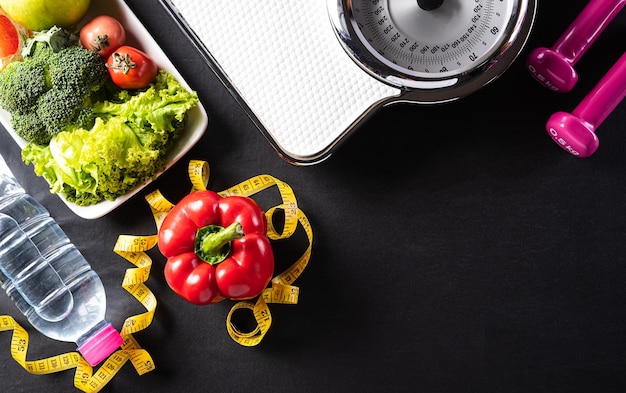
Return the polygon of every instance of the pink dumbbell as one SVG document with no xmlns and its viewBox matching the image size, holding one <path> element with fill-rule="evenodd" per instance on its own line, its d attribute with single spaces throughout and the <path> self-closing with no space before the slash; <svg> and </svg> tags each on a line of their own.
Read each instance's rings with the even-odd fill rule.
<svg viewBox="0 0 626 393">
<path fill-rule="evenodd" d="M 600 81 L 594 88 L 580 103 L 571 114 L 564 112 L 554 113 L 547 122 L 546 129 L 555 142 L 565 150 L 578 157 L 588 157 L 594 153 L 598 147 L 599 143 L 595 130 L 621 101 L 626 95 L 626 53 L 624 53 L 618 61 Z"/>
<path fill-rule="evenodd" d="M 545 48 L 536 48 L 529 55 L 527 61 L 527 67 L 533 77 L 543 85 L 551 90 L 559 92 L 568 92 L 573 88 L 578 79 L 578 75 L 574 68 L 575 64 L 584 54 L 591 45 L 626 4 L 626 0 L 591 0 L 551 49 Z"/>
</svg>

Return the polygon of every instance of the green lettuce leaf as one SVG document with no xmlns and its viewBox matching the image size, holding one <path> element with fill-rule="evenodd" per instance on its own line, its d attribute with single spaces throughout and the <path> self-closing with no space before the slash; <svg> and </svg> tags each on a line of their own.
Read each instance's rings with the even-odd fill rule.
<svg viewBox="0 0 626 393">
<path fill-rule="evenodd" d="M 184 128 L 187 112 L 198 103 L 197 94 L 184 88 L 172 75 L 165 71 L 160 71 L 154 83 L 145 90 L 133 93 L 123 90 L 113 100 L 94 103 L 92 108 L 95 119 L 92 129 L 87 130 L 79 127 L 58 133 L 47 146 L 27 144 L 22 152 L 22 160 L 28 164 L 32 163 L 35 173 L 49 181 L 51 192 L 63 194 L 68 200 L 82 206 L 91 205 L 105 200 L 113 200 L 125 194 L 154 177 L 164 169 L 166 164 L 164 157 L 172 143 Z"/>
</svg>

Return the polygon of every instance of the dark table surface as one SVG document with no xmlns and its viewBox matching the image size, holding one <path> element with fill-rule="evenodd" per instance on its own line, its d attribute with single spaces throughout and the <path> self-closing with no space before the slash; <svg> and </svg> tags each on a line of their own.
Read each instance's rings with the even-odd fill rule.
<svg viewBox="0 0 626 393">
<path fill-rule="evenodd" d="M 291 185 L 314 230 L 311 263 L 296 283 L 301 291 L 298 305 L 270 305 L 274 321 L 265 339 L 256 347 L 242 347 L 229 338 L 224 322 L 232 302 L 200 307 L 186 303 L 168 288 L 163 276 L 164 257 L 150 251 L 154 265 L 147 285 L 159 300 L 153 323 L 134 337 L 152 356 L 157 369 L 140 377 L 128 363 L 105 388 L 104 392 L 250 392 L 254 391 L 347 392 L 626 392 L 626 158 L 626 105 L 620 104 L 599 128 L 600 149 L 588 159 L 575 158 L 558 148 L 543 129 L 547 119 L 555 110 L 572 110 L 624 51 L 625 15 L 617 17 L 577 65 L 581 80 L 571 93 L 556 95 L 533 82 L 519 59 L 500 80 L 458 102 L 435 106 L 396 105 L 381 110 L 326 162 L 302 168 L 281 160 L 156 1 L 127 1 L 199 95 L 211 118 L 206 134 L 187 156 L 143 192 L 104 218 L 89 221 L 75 216 L 20 159 L 19 149 L 6 132 L 0 132 L 0 152 L 28 191 L 44 204 L 102 277 L 108 296 L 107 319 L 120 329 L 125 318 L 145 310 L 119 285 L 129 264 L 111 251 L 119 234 L 147 235 L 156 232 L 144 194 L 157 188 L 177 199 L 188 190 L 186 167 L 189 158 L 209 161 L 212 171 L 209 188 L 220 191 L 258 174 L 268 173 Z M 5 392 L 73 392 L 74 371 L 32 376 L 10 358 L 10 332 L 0 333 L 0 385 Z M 567 2 L 541 1 L 534 31 L 523 56 L 534 46 L 551 46 L 587 3 L 579 0 Z M 36 333 L 3 295 L 0 314 L 11 315 L 30 332 L 29 361 L 75 350 L 74 344 L 53 341 Z M 301 242 L 294 240 L 275 245 L 284 262 L 303 251 Z"/>
</svg>

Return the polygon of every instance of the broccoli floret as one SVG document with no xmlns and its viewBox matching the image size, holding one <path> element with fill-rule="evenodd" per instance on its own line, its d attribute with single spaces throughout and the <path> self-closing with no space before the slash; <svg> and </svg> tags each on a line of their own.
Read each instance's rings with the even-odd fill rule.
<svg viewBox="0 0 626 393">
<path fill-rule="evenodd" d="M 11 117 L 12 126 L 17 134 L 27 141 L 41 145 L 45 145 L 49 143 L 51 138 L 62 130 L 66 129 L 76 124 L 87 127 L 93 126 L 93 116 L 88 115 L 92 112 L 89 108 L 81 108 L 80 96 L 73 95 L 66 91 L 51 89 L 39 97 L 36 105 L 38 110 L 25 113 L 14 113 Z"/>
<path fill-rule="evenodd" d="M 0 73 L 0 105 L 6 110 L 11 113 L 25 114 L 31 112 L 36 105 L 38 98 L 49 89 L 46 80 L 46 69 L 42 66 L 36 63 L 30 62 L 15 62 L 8 64 L 4 70 Z"/>
<path fill-rule="evenodd" d="M 47 70 L 47 64 L 50 58 L 55 52 L 50 46 L 43 42 L 35 42 L 32 47 L 31 52 L 28 56 L 24 56 L 26 62 L 43 65 Z"/>
<path fill-rule="evenodd" d="M 49 68 L 50 81 L 53 88 L 65 91 L 76 91 L 81 95 L 86 95 L 98 90 L 104 85 L 108 72 L 104 66 L 102 59 L 94 52 L 79 46 L 74 46 L 61 50 L 50 57 Z"/>
<path fill-rule="evenodd" d="M 46 128 L 46 133 L 51 137 L 62 130 L 71 125 L 73 121 L 77 116 L 82 106 L 82 97 L 74 94 L 71 91 L 59 89 L 50 89 L 40 97 L 37 103 L 37 115 Z"/>
<path fill-rule="evenodd" d="M 30 142 L 40 145 L 47 145 L 51 139 L 51 135 L 47 131 L 46 127 L 36 112 L 30 112 L 25 114 L 15 113 L 11 115 L 11 123 L 17 135 Z"/>
<path fill-rule="evenodd" d="M 46 41 L 35 41 L 30 46 L 30 53 L 22 62 L 12 63 L 0 73 L 0 106 L 11 114 L 11 123 L 16 133 L 27 141 L 39 144 L 47 144 L 53 136 L 64 130 L 79 127 L 91 128 L 95 117 L 89 107 L 93 101 L 100 100 L 109 93 L 110 79 L 103 60 L 96 53 L 76 45 L 60 48 L 54 48 Z"/>
<path fill-rule="evenodd" d="M 96 119 L 96 115 L 90 105 L 84 102 L 84 106 L 79 110 L 77 114 L 73 120 L 73 124 L 76 128 L 85 129 L 89 129 L 93 128 Z"/>
</svg>

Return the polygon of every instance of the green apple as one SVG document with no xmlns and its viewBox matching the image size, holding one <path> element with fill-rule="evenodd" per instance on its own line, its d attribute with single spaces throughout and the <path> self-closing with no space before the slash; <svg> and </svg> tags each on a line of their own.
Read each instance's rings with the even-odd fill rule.
<svg viewBox="0 0 626 393">
<path fill-rule="evenodd" d="M 55 25 L 64 28 L 69 28 L 77 24 L 85 15 L 90 6 L 91 0 L 0 0 L 0 6 L 10 18 L 20 25 L 31 31 L 39 31 L 47 29 Z"/>
</svg>

